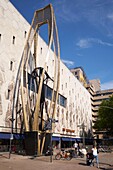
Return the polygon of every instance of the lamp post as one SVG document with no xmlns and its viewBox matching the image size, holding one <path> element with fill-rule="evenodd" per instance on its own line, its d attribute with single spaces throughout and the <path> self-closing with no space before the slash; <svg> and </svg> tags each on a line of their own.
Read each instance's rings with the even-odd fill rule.
<svg viewBox="0 0 113 170">
<path fill-rule="evenodd" d="M 10 120 L 12 124 L 11 129 L 10 139 L 9 152 L 9 160 L 11 156 L 11 149 L 13 137 L 13 121 L 16 120 L 11 118 Z"/>
<path fill-rule="evenodd" d="M 55 123 L 59 121 L 52 118 L 49 118 L 45 126 L 45 130 L 50 130 L 50 136 L 51 134 L 50 141 L 50 162 L 52 162 L 52 149 L 53 151 L 52 146 L 52 123 Z"/>
<path fill-rule="evenodd" d="M 82 124 L 77 126 L 78 128 L 79 126 L 82 130 L 83 136 L 83 147 L 85 147 L 85 127 L 87 126 L 84 125 L 84 121 Z"/>
</svg>

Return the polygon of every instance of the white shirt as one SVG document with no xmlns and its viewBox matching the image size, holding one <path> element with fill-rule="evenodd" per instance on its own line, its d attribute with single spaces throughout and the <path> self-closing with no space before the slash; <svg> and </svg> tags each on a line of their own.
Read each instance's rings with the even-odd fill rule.
<svg viewBox="0 0 113 170">
<path fill-rule="evenodd" d="M 74 143 L 74 148 L 77 148 L 78 146 L 78 144 L 76 143 Z"/>
<path fill-rule="evenodd" d="M 98 155 L 97 150 L 96 148 L 92 148 L 93 154 L 95 156 L 97 156 Z"/>
</svg>

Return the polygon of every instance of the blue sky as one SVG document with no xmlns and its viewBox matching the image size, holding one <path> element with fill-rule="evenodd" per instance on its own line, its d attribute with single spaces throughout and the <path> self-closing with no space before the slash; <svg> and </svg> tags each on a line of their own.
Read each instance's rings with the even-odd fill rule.
<svg viewBox="0 0 113 170">
<path fill-rule="evenodd" d="M 88 79 L 100 79 L 101 83 L 101 89 L 109 89 L 113 88 L 113 0 L 55 0 L 10 0 L 17 9 L 26 19 L 30 23 L 31 23 L 35 10 L 42 8 L 50 3 L 53 5 L 55 15 L 57 24 L 60 44 L 61 58 L 64 63 L 69 67 L 67 68 L 72 68 L 81 66 L 84 70 Z"/>
</svg>

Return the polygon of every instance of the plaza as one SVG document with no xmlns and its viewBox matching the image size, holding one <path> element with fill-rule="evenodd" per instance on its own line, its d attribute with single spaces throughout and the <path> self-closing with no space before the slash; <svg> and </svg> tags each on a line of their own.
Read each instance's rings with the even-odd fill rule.
<svg viewBox="0 0 113 170">
<path fill-rule="evenodd" d="M 92 170 L 97 170 L 96 163 L 95 163 L 94 167 L 87 166 L 86 163 L 86 158 L 74 158 L 69 161 L 65 160 L 55 160 L 53 155 L 53 160 L 54 161 L 50 162 L 50 156 L 46 156 L 36 157 L 35 158 L 31 157 L 18 155 L 12 154 L 10 160 L 8 157 L 8 153 L 3 153 L 3 155 L 0 155 L 0 170 L 32 170 L 30 169 L 34 170 L 38 169 L 39 170 L 43 169 L 44 170 L 58 170 L 56 169 L 63 170 L 69 170 L 74 169 L 83 170 L 87 170 L 91 169 Z M 107 170 L 113 170 L 113 153 L 99 153 L 99 155 L 100 169 Z"/>
</svg>

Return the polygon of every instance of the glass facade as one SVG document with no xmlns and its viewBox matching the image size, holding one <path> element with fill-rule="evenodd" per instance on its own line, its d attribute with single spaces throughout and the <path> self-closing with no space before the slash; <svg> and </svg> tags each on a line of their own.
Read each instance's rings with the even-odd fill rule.
<svg viewBox="0 0 113 170">
<path fill-rule="evenodd" d="M 37 91 L 37 88 L 36 81 L 35 77 L 28 73 L 28 89 L 35 92 Z M 44 88 L 42 88 L 46 90 L 44 90 L 45 92 L 45 98 L 50 99 L 48 100 L 52 100 L 52 90 L 53 92 L 52 88 L 51 88 L 48 86 L 44 84 Z M 60 94 L 59 95 L 58 100 L 58 104 L 66 108 L 67 99 L 63 96 Z M 24 78 L 24 81 L 26 81 L 26 79 L 24 75 L 25 80 Z M 56 92 L 53 94 L 56 95 Z M 25 87 L 25 82 L 24 85 Z M 25 74 L 25 72 L 23 73 Z"/>
</svg>

